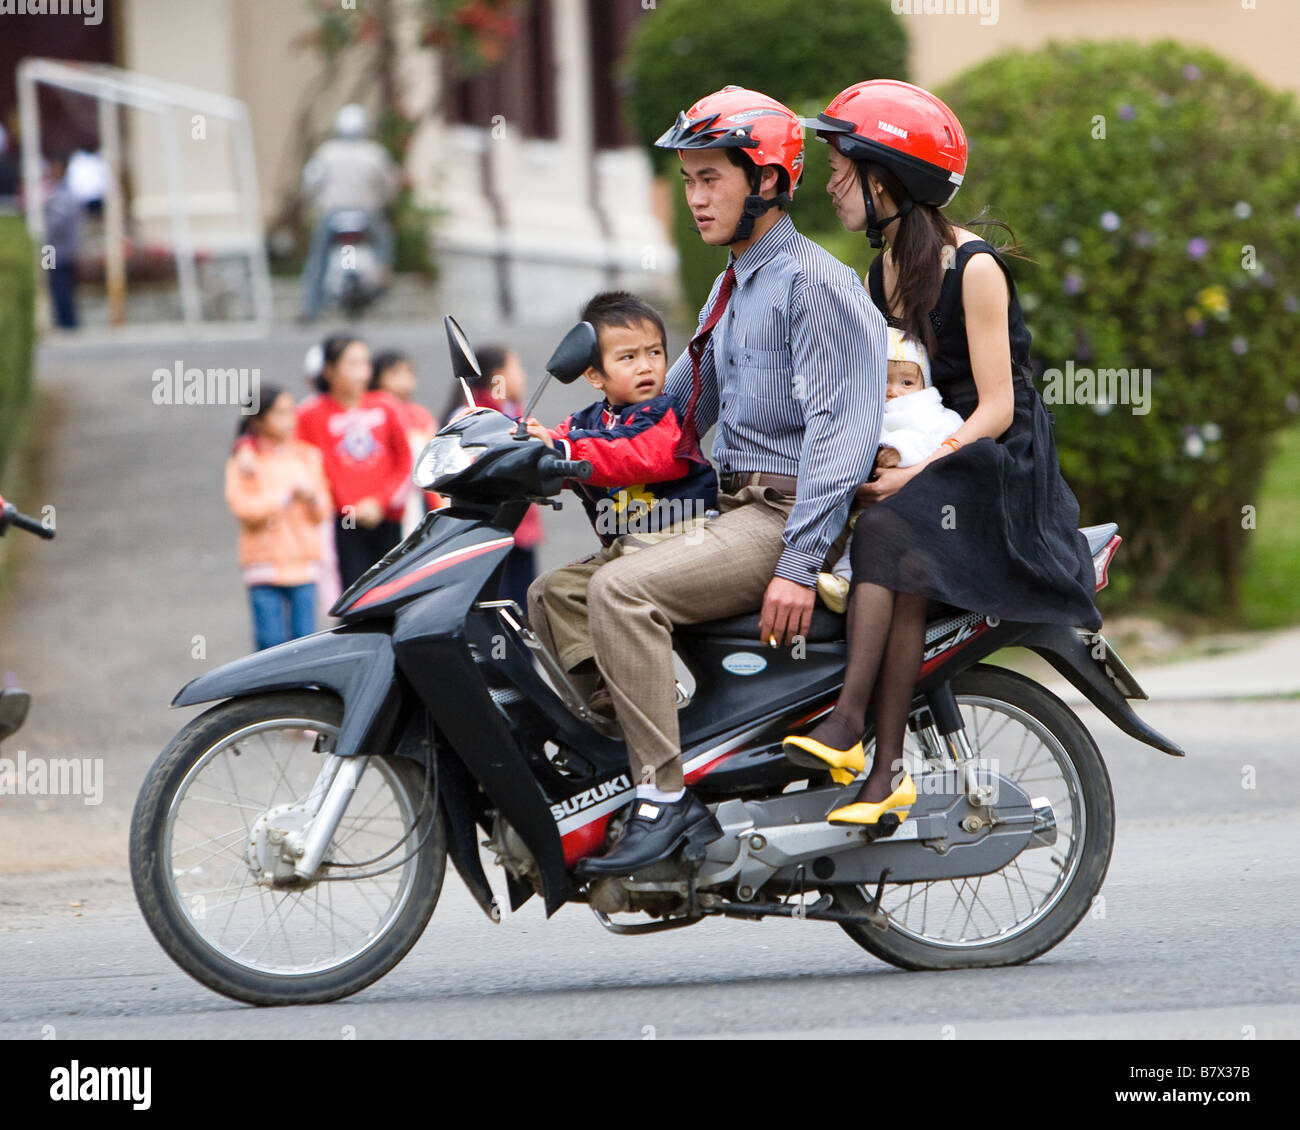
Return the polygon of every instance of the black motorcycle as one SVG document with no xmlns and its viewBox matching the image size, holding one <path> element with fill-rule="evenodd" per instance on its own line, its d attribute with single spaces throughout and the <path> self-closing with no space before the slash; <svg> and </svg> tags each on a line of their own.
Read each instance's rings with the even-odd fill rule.
<svg viewBox="0 0 1300 1130">
<path fill-rule="evenodd" d="M 0 742 L 17 732 L 25 721 L 30 705 L 30 695 L 25 691 L 15 688 L 0 688 Z M 55 536 L 55 529 L 36 519 L 20 512 L 0 495 L 0 536 L 4 536 L 9 528 L 21 529 L 48 540 Z"/>
<path fill-rule="evenodd" d="M 134 812 L 129 849 L 136 897 L 157 940 L 181 967 L 221 994 L 259 1004 L 321 1002 L 356 992 L 391 970 L 421 935 L 438 901 L 447 856 L 492 922 L 502 913 L 479 856 L 479 836 L 501 870 L 511 911 L 537 894 L 549 916 L 569 902 L 585 903 L 606 929 L 628 935 L 684 927 L 715 916 L 833 921 L 870 953 L 906 969 L 945 969 L 1025 963 L 1060 942 L 1088 911 L 1108 869 L 1115 812 L 1105 763 L 1087 729 L 1061 700 L 1028 677 L 981 661 L 1002 648 L 1023 647 L 1042 655 L 1127 734 L 1175 756 L 1183 751 L 1139 720 L 1126 701 L 1146 696 L 1101 635 L 943 608 L 929 622 L 905 757 L 919 794 L 906 820 L 868 829 L 829 825 L 824 816 L 847 795 L 824 771 L 794 765 L 781 751 L 783 736 L 808 729 L 832 707 L 843 681 L 844 618 L 818 606 L 807 639 L 782 651 L 758 643 L 758 613 L 676 629 L 678 697 L 686 781 L 714 812 L 725 834 L 629 876 L 580 883 L 571 869 L 614 838 L 634 788 L 618 727 L 592 714 L 512 601 L 495 599 L 501 567 L 529 501 L 548 500 L 591 467 L 562 459 L 495 410 L 475 408 L 441 430 L 419 457 L 414 482 L 452 498 L 344 593 L 332 610 L 342 625 L 244 658 L 192 680 L 173 700 L 176 707 L 223 700 L 184 727 L 148 773 Z M 580 322 L 548 361 L 548 374 L 569 383 L 587 367 L 595 331 Z M 1100 588 L 1120 539 L 1109 525 L 1086 529 Z M 478 375 L 472 349 L 451 318 L 446 323 L 457 378 Z"/>
</svg>

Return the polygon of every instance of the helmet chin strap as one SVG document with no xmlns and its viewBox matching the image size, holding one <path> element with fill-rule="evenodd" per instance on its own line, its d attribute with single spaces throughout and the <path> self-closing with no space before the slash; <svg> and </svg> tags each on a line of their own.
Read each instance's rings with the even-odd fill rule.
<svg viewBox="0 0 1300 1130">
<path fill-rule="evenodd" d="M 780 193 L 772 199 L 765 199 L 760 195 L 761 169 L 756 167 L 750 179 L 751 193 L 745 198 L 740 219 L 727 245 L 751 238 L 756 220 L 772 208 L 789 201 L 790 197 L 788 193 Z"/>
<path fill-rule="evenodd" d="M 879 249 L 883 246 L 883 228 L 894 220 L 906 215 L 912 211 L 915 202 L 909 197 L 905 198 L 895 214 L 881 218 L 877 217 L 874 205 L 869 188 L 866 170 L 859 166 L 860 181 L 865 205 L 866 217 L 866 235 L 872 248 Z"/>
</svg>

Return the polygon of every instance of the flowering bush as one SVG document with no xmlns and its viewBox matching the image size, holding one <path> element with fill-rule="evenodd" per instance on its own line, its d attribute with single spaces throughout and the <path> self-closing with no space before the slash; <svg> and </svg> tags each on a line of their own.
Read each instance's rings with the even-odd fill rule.
<svg viewBox="0 0 1300 1130">
<path fill-rule="evenodd" d="M 1084 523 L 1118 521 L 1127 544 L 1112 575 L 1114 596 L 1171 601 L 1196 610 L 1235 610 L 1244 553 L 1249 551 L 1260 482 L 1277 430 L 1296 418 L 1300 370 L 1293 355 L 1300 328 L 1300 118 L 1294 101 L 1211 52 L 1166 41 L 1148 45 L 1125 42 L 1053 44 L 1040 51 L 1007 53 L 970 69 L 938 92 L 960 117 L 970 141 L 969 169 L 956 205 L 964 215 L 989 202 L 1010 223 L 1031 262 L 1010 261 L 1033 340 L 1032 354 L 1040 388 L 1053 414 L 1062 470 L 1079 499 Z M 1113 371 L 1150 375 L 1146 404 L 1141 403 L 1142 381 L 1118 382 Z"/>
</svg>

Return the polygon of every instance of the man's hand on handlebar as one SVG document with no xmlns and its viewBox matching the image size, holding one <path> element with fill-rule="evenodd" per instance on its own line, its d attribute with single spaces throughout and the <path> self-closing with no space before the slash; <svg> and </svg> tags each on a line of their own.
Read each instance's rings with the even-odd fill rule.
<svg viewBox="0 0 1300 1130">
<path fill-rule="evenodd" d="M 787 646 L 793 642 L 796 636 L 808 637 L 816 595 L 816 590 L 776 576 L 769 584 L 765 593 L 760 619 L 760 641 L 771 646 Z"/>
</svg>

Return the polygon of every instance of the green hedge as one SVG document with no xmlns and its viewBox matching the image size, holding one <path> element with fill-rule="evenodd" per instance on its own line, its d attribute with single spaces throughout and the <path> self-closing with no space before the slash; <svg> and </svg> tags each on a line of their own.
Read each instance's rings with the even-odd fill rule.
<svg viewBox="0 0 1300 1130">
<path fill-rule="evenodd" d="M 1040 51 L 1006 53 L 965 72 L 938 92 L 958 114 L 970 140 L 969 168 L 957 200 L 965 216 L 987 202 L 1009 221 L 1033 262 L 1011 261 L 1033 339 L 1032 353 L 1046 400 L 1064 391 L 1067 366 L 1089 369 L 1151 370 L 1148 411 L 1137 404 L 1051 403 L 1062 470 L 1080 500 L 1083 522 L 1118 521 L 1126 544 L 1111 575 L 1115 596 L 1211 612 L 1236 610 L 1244 556 L 1251 547 L 1262 478 L 1278 429 L 1293 421 L 1300 401 L 1295 345 L 1300 329 L 1300 119 L 1293 96 L 1269 89 L 1245 70 L 1208 51 L 1167 41 L 1144 45 L 1127 42 L 1051 44 Z"/>
<path fill-rule="evenodd" d="M 842 89 L 858 81 L 882 77 L 907 79 L 908 42 L 903 22 L 891 11 L 890 0 L 705 0 L 658 0 L 656 8 L 639 21 L 621 65 L 633 124 L 642 142 L 649 147 L 695 100 L 730 83 L 756 89 L 782 101 L 802 116 L 816 115 Z M 804 177 L 790 210 L 801 231 L 837 252 L 848 248 L 861 272 L 867 266 L 866 242 L 860 235 L 846 241 L 825 190 L 830 171 L 826 147 L 810 136 L 807 142 Z M 726 250 L 705 245 L 691 228 L 679 185 L 670 182 L 674 200 L 674 237 L 680 254 L 683 291 L 694 314 L 705 300 L 712 282 L 725 263 Z M 674 153 L 651 149 L 657 168 L 675 180 L 678 176 Z"/>
<path fill-rule="evenodd" d="M 31 388 L 32 355 L 34 335 L 34 289 L 35 279 L 33 249 L 22 218 L 0 216 L 0 277 L 4 284 L 0 289 L 0 477 L 24 417 Z"/>
</svg>

